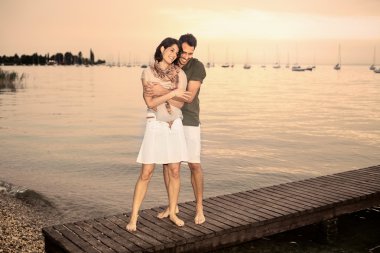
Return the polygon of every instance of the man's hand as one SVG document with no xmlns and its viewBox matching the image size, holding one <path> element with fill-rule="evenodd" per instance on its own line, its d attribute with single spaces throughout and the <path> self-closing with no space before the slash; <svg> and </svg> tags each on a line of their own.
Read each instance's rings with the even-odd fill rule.
<svg viewBox="0 0 380 253">
<path fill-rule="evenodd" d="M 152 97 L 161 96 L 166 94 L 170 91 L 160 85 L 159 83 L 155 82 L 147 82 L 146 86 L 145 84 L 144 87 L 144 95 L 147 96 Z"/>
</svg>

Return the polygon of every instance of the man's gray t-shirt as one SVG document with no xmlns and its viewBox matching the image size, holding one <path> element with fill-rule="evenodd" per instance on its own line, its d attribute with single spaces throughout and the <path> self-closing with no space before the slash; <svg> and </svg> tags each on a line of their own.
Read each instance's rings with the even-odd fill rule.
<svg viewBox="0 0 380 253">
<path fill-rule="evenodd" d="M 200 122 L 199 115 L 200 110 L 199 103 L 199 97 L 200 89 L 199 89 L 192 102 L 188 103 L 185 102 L 182 108 L 183 120 L 183 126 L 199 126 Z M 197 58 L 192 58 L 182 69 L 185 73 L 187 77 L 187 81 L 199 81 L 202 83 L 204 78 L 206 77 L 206 72 L 203 63 L 196 59 Z"/>
</svg>

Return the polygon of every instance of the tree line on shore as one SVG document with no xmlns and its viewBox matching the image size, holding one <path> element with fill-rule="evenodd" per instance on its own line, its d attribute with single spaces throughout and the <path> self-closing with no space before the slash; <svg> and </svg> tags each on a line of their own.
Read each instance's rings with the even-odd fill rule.
<svg viewBox="0 0 380 253">
<path fill-rule="evenodd" d="M 88 58 L 83 57 L 81 50 L 76 56 L 70 52 L 62 53 L 58 53 L 51 55 L 47 54 L 43 55 L 39 55 L 37 52 L 32 55 L 23 55 L 19 56 L 17 53 L 13 56 L 0 56 L 0 65 L 94 65 L 105 64 L 107 61 L 99 59 L 96 62 L 94 52 L 90 49 L 90 57 Z"/>
</svg>

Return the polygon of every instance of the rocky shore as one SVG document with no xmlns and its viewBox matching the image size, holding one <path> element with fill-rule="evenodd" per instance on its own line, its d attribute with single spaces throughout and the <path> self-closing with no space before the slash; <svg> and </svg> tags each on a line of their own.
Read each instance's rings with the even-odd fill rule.
<svg viewBox="0 0 380 253">
<path fill-rule="evenodd" d="M 60 223 L 60 215 L 49 202 L 38 197 L 38 193 L 6 183 L 0 181 L 0 253 L 13 253 L 34 252 L 32 253 L 44 252 L 44 239 L 41 230 L 43 227 Z"/>
</svg>

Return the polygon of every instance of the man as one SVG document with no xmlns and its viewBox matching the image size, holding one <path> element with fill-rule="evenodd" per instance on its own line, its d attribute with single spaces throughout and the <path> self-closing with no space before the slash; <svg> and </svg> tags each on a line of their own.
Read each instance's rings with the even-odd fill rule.
<svg viewBox="0 0 380 253">
<path fill-rule="evenodd" d="M 200 156 L 201 142 L 200 138 L 199 101 L 198 95 L 199 97 L 200 88 L 204 78 L 206 77 L 206 72 L 203 64 L 193 56 L 197 43 L 196 38 L 191 34 L 186 34 L 181 36 L 179 40 L 182 47 L 182 52 L 179 58 L 179 65 L 186 74 L 188 83 L 187 86 L 187 91 L 191 92 L 190 98 L 187 100 L 182 108 L 184 129 L 188 152 L 188 165 L 191 171 L 191 181 L 196 201 L 196 212 L 194 220 L 195 224 L 201 224 L 205 222 L 205 218 L 203 210 L 203 173 L 200 161 Z M 155 96 L 166 94 L 169 91 L 158 85 L 152 84 L 145 88 L 145 92 Z M 164 165 L 163 171 L 166 188 L 168 191 L 169 179 L 167 165 Z M 166 210 L 158 214 L 159 218 L 169 217 L 169 209 Z"/>
</svg>

